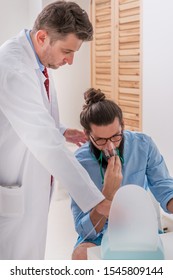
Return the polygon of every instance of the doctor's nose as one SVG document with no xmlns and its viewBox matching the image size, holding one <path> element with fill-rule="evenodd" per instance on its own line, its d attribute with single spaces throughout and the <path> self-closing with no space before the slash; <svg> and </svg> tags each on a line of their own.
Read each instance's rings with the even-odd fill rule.
<svg viewBox="0 0 173 280">
<path fill-rule="evenodd" d="M 73 63 L 74 55 L 74 53 L 72 53 L 68 54 L 65 58 L 64 61 L 70 65 L 74 64 Z"/>
</svg>

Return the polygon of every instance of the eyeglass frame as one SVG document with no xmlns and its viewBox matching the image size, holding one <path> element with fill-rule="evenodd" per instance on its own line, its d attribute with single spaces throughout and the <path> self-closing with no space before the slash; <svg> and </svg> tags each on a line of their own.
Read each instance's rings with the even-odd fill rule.
<svg viewBox="0 0 173 280">
<path fill-rule="evenodd" d="M 106 144 L 109 139 L 112 143 L 121 141 L 123 137 L 123 133 L 121 132 L 122 133 L 112 135 L 111 137 L 107 138 L 98 138 L 96 141 L 94 138 L 90 133 L 89 135 L 94 142 L 97 146 L 102 146 L 106 145 Z M 110 139 L 116 136 L 121 136 L 121 139 L 113 141 Z M 100 139 L 105 140 L 105 143 L 103 144 L 97 144 L 97 141 L 100 140 L 102 140 Z"/>
</svg>

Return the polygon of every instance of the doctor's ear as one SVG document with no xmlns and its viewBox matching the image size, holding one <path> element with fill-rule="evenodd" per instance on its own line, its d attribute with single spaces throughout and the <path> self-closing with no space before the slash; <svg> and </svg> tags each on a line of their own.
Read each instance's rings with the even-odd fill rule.
<svg viewBox="0 0 173 280">
<path fill-rule="evenodd" d="M 48 38 L 48 33 L 44 30 L 40 30 L 36 33 L 37 43 L 41 46 L 43 46 L 47 40 Z"/>
</svg>

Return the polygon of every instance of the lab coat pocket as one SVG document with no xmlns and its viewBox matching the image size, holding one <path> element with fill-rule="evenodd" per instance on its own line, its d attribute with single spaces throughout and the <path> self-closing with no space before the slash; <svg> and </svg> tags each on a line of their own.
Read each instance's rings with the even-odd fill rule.
<svg viewBox="0 0 173 280">
<path fill-rule="evenodd" d="M 22 216 L 24 212 L 24 194 L 23 189 L 21 186 L 15 185 L 13 186 L 0 186 L 0 216 L 7 217 L 15 217 Z"/>
</svg>

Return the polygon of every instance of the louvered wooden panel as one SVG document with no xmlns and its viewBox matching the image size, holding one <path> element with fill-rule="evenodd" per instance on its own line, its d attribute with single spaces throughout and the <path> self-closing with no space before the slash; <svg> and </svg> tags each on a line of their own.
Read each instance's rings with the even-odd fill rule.
<svg viewBox="0 0 173 280">
<path fill-rule="evenodd" d="M 106 93 L 108 97 L 112 97 L 112 86 L 111 88 L 112 82 L 112 63 L 111 59 L 112 53 L 112 43 L 111 10 L 111 0 L 98 0 L 92 2 L 92 21 L 94 29 L 94 39 L 92 45 L 92 69 L 91 74 L 92 72 L 91 81 L 93 87 L 102 89 Z"/>
<path fill-rule="evenodd" d="M 141 92 L 141 52 L 140 47 L 141 43 L 140 32 L 140 0 L 92 0 L 91 3 L 92 19 L 91 17 L 94 29 L 94 40 L 92 43 L 92 75 L 91 79 L 93 87 L 102 89 L 108 97 L 116 101 L 123 111 L 126 129 L 135 130 L 141 130 L 141 99 L 142 101 Z"/>
<path fill-rule="evenodd" d="M 123 111 L 126 129 L 135 130 L 141 130 L 141 82 L 140 47 L 140 0 L 119 0 L 119 13 L 118 20 L 119 18 L 118 31 L 119 52 L 118 65 L 118 103 L 121 107 Z"/>
</svg>

